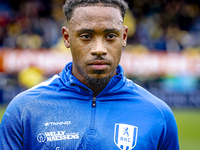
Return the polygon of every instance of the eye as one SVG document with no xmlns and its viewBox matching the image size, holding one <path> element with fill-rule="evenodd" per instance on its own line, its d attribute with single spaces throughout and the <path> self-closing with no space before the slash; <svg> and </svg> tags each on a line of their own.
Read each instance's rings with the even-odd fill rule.
<svg viewBox="0 0 200 150">
<path fill-rule="evenodd" d="M 109 33 L 106 37 L 106 39 L 111 40 L 116 38 L 118 36 L 116 34 L 112 33 L 110 35 Z"/>
<path fill-rule="evenodd" d="M 88 40 L 92 38 L 93 37 L 89 34 L 84 34 L 79 36 L 84 40 Z"/>
</svg>

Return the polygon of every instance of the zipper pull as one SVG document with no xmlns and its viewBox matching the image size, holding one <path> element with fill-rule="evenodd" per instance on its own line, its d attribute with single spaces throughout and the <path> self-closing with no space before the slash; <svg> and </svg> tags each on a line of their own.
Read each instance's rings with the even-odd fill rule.
<svg viewBox="0 0 200 150">
<path fill-rule="evenodd" d="M 96 105 L 96 97 L 93 97 L 92 106 L 95 107 Z"/>
</svg>

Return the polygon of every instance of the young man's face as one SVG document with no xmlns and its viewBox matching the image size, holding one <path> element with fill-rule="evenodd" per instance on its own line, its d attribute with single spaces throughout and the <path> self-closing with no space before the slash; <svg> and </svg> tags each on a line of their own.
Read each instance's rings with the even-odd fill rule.
<svg viewBox="0 0 200 150">
<path fill-rule="evenodd" d="M 116 74 L 116 68 L 119 63 L 121 55 L 122 47 L 126 45 L 127 31 L 127 27 L 123 27 L 123 20 L 119 9 L 113 7 L 93 6 L 88 6 L 86 7 L 79 7 L 75 8 L 71 19 L 68 23 L 68 27 L 63 27 L 62 31 L 66 47 L 70 47 L 72 55 L 73 60 L 73 64 L 72 73 L 80 80 L 84 81 L 85 78 L 101 79 L 106 78 L 110 78 Z"/>
</svg>

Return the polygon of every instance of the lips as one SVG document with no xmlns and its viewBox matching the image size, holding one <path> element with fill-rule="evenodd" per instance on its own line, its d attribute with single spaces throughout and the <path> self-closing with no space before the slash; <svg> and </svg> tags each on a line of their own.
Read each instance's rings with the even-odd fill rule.
<svg viewBox="0 0 200 150">
<path fill-rule="evenodd" d="M 104 70 L 108 67 L 109 63 L 107 61 L 101 60 L 96 60 L 89 64 L 90 66 L 91 67 L 95 70 Z"/>
</svg>

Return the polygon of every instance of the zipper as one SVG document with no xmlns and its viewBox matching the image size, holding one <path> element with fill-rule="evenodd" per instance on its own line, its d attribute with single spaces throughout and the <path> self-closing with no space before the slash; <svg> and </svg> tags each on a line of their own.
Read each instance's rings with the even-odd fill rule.
<svg viewBox="0 0 200 150">
<path fill-rule="evenodd" d="M 92 107 L 96 107 L 96 97 L 93 97 L 92 106 Z"/>
<path fill-rule="evenodd" d="M 91 118 L 90 129 L 90 133 L 93 133 L 95 128 L 95 120 L 96 106 L 96 97 L 93 97 L 92 102 L 91 114 Z"/>
</svg>

